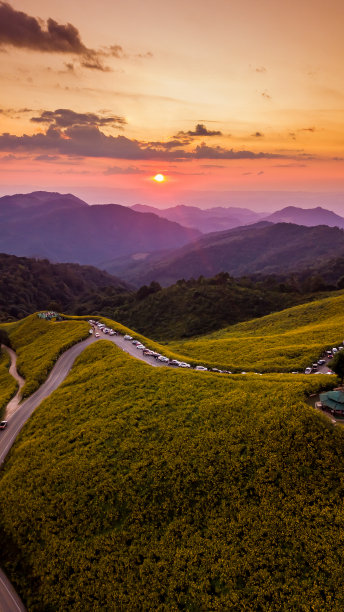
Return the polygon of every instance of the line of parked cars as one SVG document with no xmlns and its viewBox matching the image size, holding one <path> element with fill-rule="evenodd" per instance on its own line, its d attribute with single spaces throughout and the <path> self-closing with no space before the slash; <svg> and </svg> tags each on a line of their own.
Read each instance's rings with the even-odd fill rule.
<svg viewBox="0 0 344 612">
<path fill-rule="evenodd" d="M 102 333 L 107 334 L 111 336 L 117 335 L 117 332 L 111 328 L 106 327 L 105 324 L 100 323 L 93 320 L 89 320 L 88 323 L 91 325 L 97 326 L 100 331 L 102 331 Z M 98 331 L 95 332 L 95 337 L 100 337 L 100 335 Z M 92 327 L 89 331 L 90 334 L 93 334 L 93 329 Z"/>
<path fill-rule="evenodd" d="M 335 354 L 344 349 L 344 345 L 340 345 L 337 349 L 337 347 L 333 347 L 332 349 L 326 350 L 324 354 L 324 358 L 319 359 L 318 361 L 313 363 L 312 366 L 310 366 L 306 368 L 304 373 L 306 374 L 310 374 L 314 373 L 316 374 L 320 374 L 323 372 L 318 371 L 319 366 L 325 365 L 327 362 L 327 360 L 332 359 Z M 332 374 L 334 373 L 330 370 L 325 374 Z"/>
<path fill-rule="evenodd" d="M 167 365 L 176 367 L 187 368 L 192 368 L 191 364 L 186 362 L 180 361 L 176 359 L 170 359 L 167 357 L 146 347 L 139 341 L 134 339 L 130 334 L 124 335 L 124 340 L 132 342 L 133 346 L 134 344 L 138 350 L 141 350 L 144 355 L 152 357 L 161 362 Z M 198 365 L 193 369 L 196 371 L 209 371 L 214 372 L 231 374 L 231 372 L 217 369 L 218 368 L 213 368 L 209 370 L 204 366 Z"/>
</svg>

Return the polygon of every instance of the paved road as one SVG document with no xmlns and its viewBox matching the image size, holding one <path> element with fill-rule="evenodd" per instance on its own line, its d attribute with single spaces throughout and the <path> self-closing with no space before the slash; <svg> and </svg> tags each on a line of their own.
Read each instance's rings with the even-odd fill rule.
<svg viewBox="0 0 344 612">
<path fill-rule="evenodd" d="M 26 609 L 9 581 L 0 568 L 0 612 L 25 612 Z"/>
</svg>

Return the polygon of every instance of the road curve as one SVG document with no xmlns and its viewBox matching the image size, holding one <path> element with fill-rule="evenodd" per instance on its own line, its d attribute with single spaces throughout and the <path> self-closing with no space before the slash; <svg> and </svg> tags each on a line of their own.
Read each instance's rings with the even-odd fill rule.
<svg viewBox="0 0 344 612">
<path fill-rule="evenodd" d="M 60 356 L 57 361 L 46 380 L 37 391 L 21 404 L 19 408 L 8 420 L 8 426 L 5 430 L 1 432 L 0 443 L 0 466 L 1 466 L 20 431 L 37 406 L 55 390 L 63 382 L 70 370 L 76 358 L 87 346 L 97 340 L 92 336 L 74 345 Z"/>
</svg>

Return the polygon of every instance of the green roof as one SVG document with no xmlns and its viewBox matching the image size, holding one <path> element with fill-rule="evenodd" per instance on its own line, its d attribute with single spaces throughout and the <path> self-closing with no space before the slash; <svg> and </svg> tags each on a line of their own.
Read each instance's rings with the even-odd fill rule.
<svg viewBox="0 0 344 612">
<path fill-rule="evenodd" d="M 327 407 L 336 411 L 344 412 L 344 393 L 341 391 L 331 391 L 320 394 L 320 401 Z"/>
</svg>

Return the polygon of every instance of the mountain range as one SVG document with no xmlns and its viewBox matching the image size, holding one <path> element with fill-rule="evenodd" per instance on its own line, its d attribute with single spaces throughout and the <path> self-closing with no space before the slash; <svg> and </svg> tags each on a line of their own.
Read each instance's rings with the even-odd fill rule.
<svg viewBox="0 0 344 612">
<path fill-rule="evenodd" d="M 182 246 L 201 235 L 199 231 L 182 227 L 177 223 L 166 220 L 154 214 L 144 214 L 116 204 L 98 205 L 90 205 L 70 194 L 64 195 L 56 193 L 36 192 L 31 194 L 7 196 L 0 198 L 0 252 L 29 257 L 44 257 L 55 262 L 72 262 L 95 265 L 107 260 L 120 256 L 150 252 L 165 249 L 172 249 Z"/>
<path fill-rule="evenodd" d="M 291 205 L 256 221 L 263 214 L 235 207 L 203 210 L 190 206 L 178 206 L 164 210 L 138 205 L 130 208 L 116 204 L 90 205 L 73 195 L 39 191 L 29 194 L 19 194 L 0 198 L 0 252 L 27 257 L 46 258 L 53 262 L 70 262 L 97 266 L 138 286 L 155 280 L 165 287 L 183 278 L 211 277 L 224 270 L 232 275 L 284 273 L 300 269 L 344 254 L 343 234 L 344 218 L 321 207 L 306 210 Z M 231 228 L 220 231 L 226 225 Z M 218 231 L 209 232 L 212 227 Z"/>
<path fill-rule="evenodd" d="M 181 205 L 165 209 L 161 209 L 140 204 L 136 204 L 130 208 L 138 212 L 148 212 L 153 213 L 168 220 L 177 222 L 186 227 L 197 229 L 204 233 L 216 232 L 241 226 L 253 224 L 261 220 L 268 221 L 274 223 L 284 222 L 307 226 L 326 225 L 333 227 L 337 227 L 344 228 L 344 218 L 329 210 L 319 207 L 309 209 L 305 209 L 294 206 L 288 206 L 271 214 L 265 213 L 258 213 L 246 208 L 232 207 L 227 208 L 221 207 L 217 207 L 209 209 L 200 209 L 196 207 Z"/>
<path fill-rule="evenodd" d="M 107 266 L 108 271 L 123 277 L 136 285 L 156 281 L 166 287 L 181 279 L 197 278 L 201 276 L 210 277 L 222 272 L 227 272 L 236 277 L 253 274 L 284 274 L 299 270 L 344 254 L 344 230 L 334 227 L 323 226 L 308 227 L 287 223 L 275 224 L 264 221 L 257 224 L 205 235 L 190 244 L 161 256 L 157 254 L 141 262 L 131 260 L 126 267 L 117 264 Z"/>
</svg>

